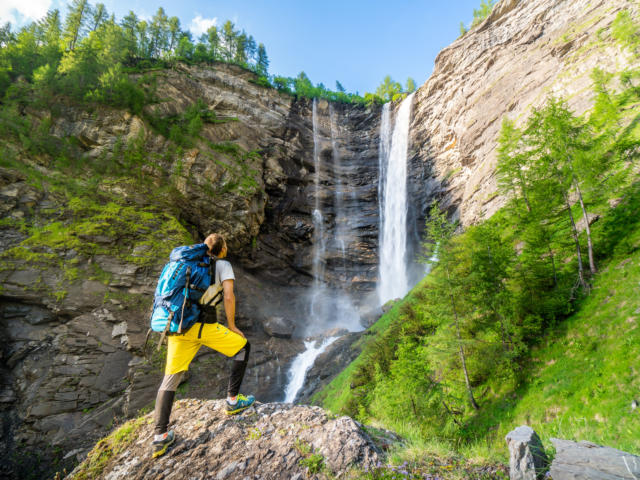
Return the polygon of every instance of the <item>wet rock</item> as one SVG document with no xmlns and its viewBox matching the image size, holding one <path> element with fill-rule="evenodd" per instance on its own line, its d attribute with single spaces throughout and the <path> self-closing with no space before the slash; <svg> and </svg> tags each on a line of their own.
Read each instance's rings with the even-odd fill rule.
<svg viewBox="0 0 640 480">
<path fill-rule="evenodd" d="M 521 426 L 508 433 L 505 437 L 510 454 L 510 460 L 509 464 L 510 468 L 509 476 L 510 480 L 534 480 L 543 478 L 548 461 L 540 439 L 534 430 L 527 426 Z"/>
<path fill-rule="evenodd" d="M 263 324 L 265 331 L 269 336 L 279 338 L 291 338 L 292 335 L 295 328 L 295 325 L 291 322 L 283 317 L 270 317 Z"/>
<path fill-rule="evenodd" d="M 374 307 L 376 308 L 372 308 L 364 309 L 360 314 L 361 320 L 364 327 L 368 327 L 374 324 L 384 313 L 383 308 L 379 307 Z"/>
<path fill-rule="evenodd" d="M 353 348 L 354 342 L 362 335 L 362 331 L 355 333 L 343 333 L 343 335 L 331 344 L 326 349 L 316 360 L 314 364 L 305 377 L 305 382 L 296 399 L 296 402 L 304 404 L 309 402 L 314 394 L 325 386 L 360 354 L 360 348 Z"/>
<path fill-rule="evenodd" d="M 387 301 L 384 305 L 382 305 L 381 309 L 383 313 L 386 313 L 392 309 L 393 307 L 400 299 L 393 299 L 395 300 L 391 300 Z"/>
<path fill-rule="evenodd" d="M 555 480 L 573 480 L 582 479 L 599 480 L 622 479 L 635 480 L 640 477 L 640 457 L 615 449 L 598 445 L 587 441 L 576 442 L 552 438 L 551 440 L 556 449 L 556 454 L 550 468 L 550 476 Z"/>
<path fill-rule="evenodd" d="M 125 450 L 110 461 L 96 479 L 118 479 L 213 478 L 217 479 L 272 478 L 293 478 L 306 479 L 314 477 L 301 462 L 312 454 L 320 456 L 328 471 L 339 478 L 352 467 L 371 468 L 380 460 L 380 452 L 358 423 L 348 417 L 333 418 L 318 407 L 293 406 L 289 404 L 258 404 L 238 416 L 230 417 L 224 413 L 224 400 L 184 400 L 176 402 L 171 419 L 177 436 L 176 442 L 163 457 L 152 461 L 149 448 L 153 427 L 150 415 Z M 77 478 L 83 470 L 82 463 L 68 478 Z"/>
</svg>

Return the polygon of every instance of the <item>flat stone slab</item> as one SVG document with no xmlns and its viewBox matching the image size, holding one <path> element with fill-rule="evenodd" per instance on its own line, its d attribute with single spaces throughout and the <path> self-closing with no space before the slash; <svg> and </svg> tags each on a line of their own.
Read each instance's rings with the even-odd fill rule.
<svg viewBox="0 0 640 480">
<path fill-rule="evenodd" d="M 552 438 L 551 440 L 556 449 L 556 454 L 550 469 L 550 475 L 553 480 L 575 480 L 579 479 L 600 480 L 618 480 L 623 479 L 636 480 L 640 479 L 640 457 L 615 449 L 598 445 L 594 443 L 585 441 L 577 442 Z"/>
</svg>

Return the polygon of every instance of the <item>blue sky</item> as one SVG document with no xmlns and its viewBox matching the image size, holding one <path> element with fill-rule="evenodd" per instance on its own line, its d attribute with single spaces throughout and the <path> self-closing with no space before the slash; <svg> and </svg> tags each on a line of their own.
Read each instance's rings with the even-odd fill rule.
<svg viewBox="0 0 640 480">
<path fill-rule="evenodd" d="M 321 82 L 333 89 L 338 79 L 349 92 L 373 91 L 387 73 L 402 84 L 411 75 L 419 86 L 427 79 L 433 68 L 434 59 L 440 50 L 452 42 L 459 35 L 459 22 L 469 24 L 480 0 L 431 1 L 427 0 L 398 0 L 394 2 L 371 0 L 326 0 L 322 2 L 283 0 L 237 0 L 233 1 L 197 0 L 164 1 L 160 0 L 102 0 L 110 12 L 114 12 L 119 20 L 132 8 L 140 17 L 151 17 L 160 5 L 169 16 L 179 16 L 183 29 L 198 30 L 198 26 L 210 24 L 215 21 L 219 25 L 229 18 L 240 28 L 245 30 L 266 46 L 270 61 L 270 73 L 294 77 L 304 70 L 314 83 Z M 10 21 L 14 24 L 21 25 L 44 14 L 49 8 L 60 8 L 65 15 L 67 1 L 53 0 L 0 0 L 0 22 Z"/>
</svg>

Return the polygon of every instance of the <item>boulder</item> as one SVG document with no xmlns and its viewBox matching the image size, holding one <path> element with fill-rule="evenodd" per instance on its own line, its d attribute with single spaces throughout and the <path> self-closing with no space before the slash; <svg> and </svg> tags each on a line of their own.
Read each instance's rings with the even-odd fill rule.
<svg viewBox="0 0 640 480">
<path fill-rule="evenodd" d="M 545 453 L 540 439 L 534 430 L 528 426 L 521 426 L 507 434 L 505 438 L 510 452 L 510 480 L 535 480 L 543 477 L 545 468 L 548 463 L 548 459 Z"/>
<path fill-rule="evenodd" d="M 577 442 L 552 438 L 551 440 L 556 449 L 556 454 L 550 469 L 550 475 L 555 480 L 575 480 L 580 479 L 601 480 L 622 479 L 637 480 L 640 476 L 640 457 L 615 449 L 598 445 L 594 443 L 585 441 Z"/>
<path fill-rule="evenodd" d="M 265 331 L 269 336 L 279 338 L 291 338 L 295 327 L 292 323 L 283 317 L 270 317 L 265 321 L 263 325 Z"/>
<path fill-rule="evenodd" d="M 120 445 L 119 452 L 106 462 L 103 471 L 89 470 L 90 457 L 67 478 L 85 478 L 89 471 L 93 479 L 149 479 L 188 478 L 227 479 L 262 478 L 266 479 L 287 478 L 315 478 L 315 472 L 308 465 L 324 465 L 326 472 L 341 479 L 352 467 L 373 468 L 381 458 L 379 450 L 359 424 L 349 417 L 332 418 L 321 408 L 276 403 L 256 404 L 241 415 L 230 417 L 224 412 L 224 400 L 200 400 L 190 399 L 175 402 L 172 418 L 177 440 L 165 455 L 153 460 L 150 454 L 150 441 L 153 435 L 152 413 L 139 423 L 140 428 L 126 440 L 129 445 Z"/>
</svg>

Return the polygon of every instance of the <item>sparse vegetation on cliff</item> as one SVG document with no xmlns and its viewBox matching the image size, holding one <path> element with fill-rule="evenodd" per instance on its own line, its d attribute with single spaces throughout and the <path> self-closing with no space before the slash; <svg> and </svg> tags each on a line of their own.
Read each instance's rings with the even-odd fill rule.
<svg viewBox="0 0 640 480">
<path fill-rule="evenodd" d="M 497 4 L 499 0 L 481 0 L 481 3 L 478 9 L 474 9 L 473 14 L 473 19 L 469 28 L 468 29 L 462 21 L 460 24 L 460 36 L 464 35 L 471 29 L 478 25 L 488 17 L 493 9 L 493 7 Z"/>
</svg>

